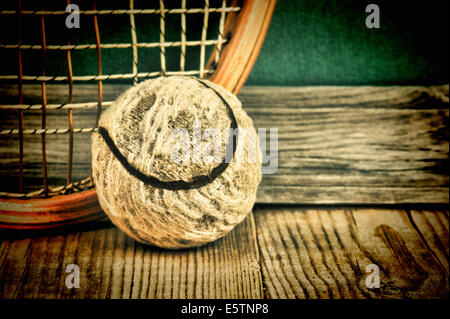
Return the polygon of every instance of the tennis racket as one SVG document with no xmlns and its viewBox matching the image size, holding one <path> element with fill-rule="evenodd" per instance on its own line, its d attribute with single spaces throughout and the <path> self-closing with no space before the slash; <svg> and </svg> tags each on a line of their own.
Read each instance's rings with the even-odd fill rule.
<svg viewBox="0 0 450 319">
<path fill-rule="evenodd" d="M 0 115 L 0 148 L 2 152 L 0 163 L 0 229 L 44 229 L 84 223 L 105 218 L 97 200 L 94 184 L 90 171 L 90 155 L 85 146 L 90 144 L 90 134 L 96 130 L 101 111 L 108 107 L 117 94 L 110 83 L 133 84 L 149 78 L 165 75 L 186 75 L 209 79 L 236 94 L 244 84 L 254 64 L 266 34 L 275 5 L 276 0 L 222 1 L 209 1 L 190 3 L 186 0 L 172 1 L 156 1 L 154 7 L 142 8 L 133 0 L 122 2 L 122 7 L 108 8 L 95 3 L 80 3 L 79 11 L 65 12 L 66 5 L 76 4 L 65 1 L 51 8 L 36 8 L 36 4 L 24 3 L 20 0 L 12 6 L 0 4 L 0 15 L 9 28 L 0 39 L 0 49 L 5 65 L 0 72 Z M 81 29 L 90 36 L 74 38 L 56 37 L 54 30 L 59 25 L 62 29 L 69 14 L 79 14 Z M 120 26 L 118 33 L 127 35 L 130 41 L 108 42 L 108 31 L 113 25 Z M 76 74 L 80 64 L 88 64 L 84 69 L 93 70 L 90 74 Z M 127 63 L 128 72 L 115 72 L 114 63 L 119 67 Z M 105 68 L 106 63 L 113 63 L 113 68 Z M 91 123 L 81 127 L 76 123 Z"/>
</svg>

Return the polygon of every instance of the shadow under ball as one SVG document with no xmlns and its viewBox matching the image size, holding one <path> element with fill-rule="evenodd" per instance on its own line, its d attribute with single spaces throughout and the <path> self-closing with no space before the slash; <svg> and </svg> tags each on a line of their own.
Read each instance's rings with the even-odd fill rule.
<svg viewBox="0 0 450 319">
<path fill-rule="evenodd" d="M 261 158 L 256 132 L 251 119 L 242 108 L 239 100 L 231 93 L 210 81 L 189 77 L 174 76 L 151 79 L 132 87 L 122 94 L 101 116 L 98 131 L 92 135 L 92 170 L 100 205 L 114 224 L 131 237 L 142 243 L 173 249 L 199 246 L 222 237 L 243 221 L 254 205 L 257 189 L 261 179 Z"/>
</svg>

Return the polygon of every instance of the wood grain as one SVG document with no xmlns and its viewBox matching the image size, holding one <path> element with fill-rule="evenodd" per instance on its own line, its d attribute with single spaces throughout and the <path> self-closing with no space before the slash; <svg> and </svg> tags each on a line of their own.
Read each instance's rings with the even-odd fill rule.
<svg viewBox="0 0 450 319">
<path fill-rule="evenodd" d="M 448 277 L 449 263 L 449 212 L 445 211 L 439 212 L 423 210 L 413 210 L 408 213 L 412 223 L 422 239 L 428 250 L 430 250 L 442 269 L 447 272 Z"/>
<path fill-rule="evenodd" d="M 449 203 L 449 182 L 448 85 L 428 87 L 407 86 L 399 87 L 244 87 L 239 95 L 245 109 L 253 119 L 257 128 L 278 128 L 278 168 L 275 174 L 264 175 L 257 197 L 257 203 L 361 204 L 396 203 Z M 49 135 L 47 139 L 50 146 L 47 156 L 50 185 L 57 185 L 65 182 L 68 151 L 68 135 Z M 18 189 L 18 139 L 0 136 L 0 148 L 2 155 L 0 167 L 1 187 L 10 191 Z M 42 187 L 42 174 L 40 136 L 25 137 L 25 181 L 28 186 Z M 90 168 L 90 134 L 75 134 L 73 167 L 74 180 L 86 177 Z M 73 116 L 74 127 L 93 127 L 95 120 L 95 109 L 76 109 Z M 96 88 L 89 85 L 74 86 L 73 103 L 96 101 Z M 47 112 L 48 128 L 68 128 L 66 112 L 54 110 Z M 63 85 L 48 86 L 48 103 L 65 102 L 67 87 Z M 0 129 L 17 127 L 17 113 L 1 111 Z M 38 128 L 41 120 L 39 111 L 25 111 L 25 128 Z M 40 103 L 40 88 L 32 85 L 25 87 L 26 103 Z M 104 87 L 104 101 L 112 100 L 127 87 L 123 85 L 110 85 Z M 0 88 L 0 95 L 6 103 L 13 103 L 12 92 L 16 92 L 14 86 Z"/>
<path fill-rule="evenodd" d="M 448 202 L 448 86 L 430 88 L 412 87 L 356 87 L 270 88 L 250 87 L 242 91 L 242 101 L 257 127 L 278 127 L 279 137 L 278 147 L 279 165 L 276 174 L 264 176 L 258 195 L 258 203 L 369 203 Z"/>
<path fill-rule="evenodd" d="M 253 217 L 249 216 L 246 220 L 224 238 L 200 248 L 187 250 L 175 251 L 162 250 L 139 244 L 114 227 L 75 233 L 39 237 L 31 239 L 4 239 L 0 245 L 0 298 L 164 298 L 259 298 L 263 296 L 258 254 Z M 80 288 L 68 289 L 65 284 L 66 277 L 65 266 L 75 263 L 80 267 Z"/>
<path fill-rule="evenodd" d="M 448 298 L 448 216 L 441 212 L 430 212 L 424 215 L 416 212 L 413 217 L 423 230 L 431 223 L 424 222 L 422 218 L 427 218 L 440 225 L 423 237 L 412 223 L 408 212 L 404 210 L 380 209 L 338 209 L 260 208 L 255 213 L 258 242 L 260 249 L 263 280 L 265 288 L 265 297 L 271 298 Z M 366 267 L 371 264 L 379 265 L 381 283 L 379 288 L 368 289 L 365 283 L 367 276 Z M 447 263 L 442 262 L 438 259 L 445 256 L 445 250 L 436 249 L 437 246 L 447 247 Z M 428 243 L 430 235 L 439 238 L 439 244 Z"/>
<path fill-rule="evenodd" d="M 81 232 L 45 233 L 27 238 L 4 237 L 0 242 L 0 298 L 320 298 L 449 298 L 448 270 L 448 235 L 449 211 L 391 209 L 385 208 L 304 208 L 284 206 L 259 206 L 246 220 L 227 236 L 201 248 L 176 251 L 157 249 L 138 244 L 114 227 L 86 230 Z M 80 289 L 68 289 L 65 285 L 66 276 L 65 267 L 73 262 L 80 267 Z M 380 288 L 368 289 L 365 283 L 367 276 L 366 267 L 371 264 L 379 265 L 381 279 Z"/>
</svg>

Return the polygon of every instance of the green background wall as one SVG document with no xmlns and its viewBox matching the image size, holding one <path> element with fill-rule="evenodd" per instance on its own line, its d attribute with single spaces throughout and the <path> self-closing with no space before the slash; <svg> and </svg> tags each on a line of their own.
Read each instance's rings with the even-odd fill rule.
<svg viewBox="0 0 450 319">
<path fill-rule="evenodd" d="M 339 85 L 356 84 L 427 84 L 448 82 L 448 1 L 358 1 L 278 0 L 268 33 L 257 61 L 246 84 L 281 85 L 319 85 L 334 84 Z M 380 7 L 381 29 L 367 29 L 365 25 L 366 13 L 366 4 L 376 3 Z"/>
</svg>

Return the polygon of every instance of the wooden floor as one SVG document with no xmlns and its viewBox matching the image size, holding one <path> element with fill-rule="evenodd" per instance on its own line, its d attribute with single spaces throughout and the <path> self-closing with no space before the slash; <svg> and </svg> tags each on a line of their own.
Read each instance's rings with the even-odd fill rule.
<svg viewBox="0 0 450 319">
<path fill-rule="evenodd" d="M 28 238 L 14 238 L 4 232 L 0 245 L 0 298 L 449 298 L 449 210 L 370 208 L 309 208 L 290 206 L 264 206 L 258 205 L 249 217 L 226 237 L 200 248 L 177 251 L 162 250 L 142 245 L 129 238 L 116 228 L 106 224 L 99 224 L 81 232 L 69 230 L 44 236 L 37 234 Z M 65 282 L 67 275 L 65 266 L 76 263 L 80 269 L 80 288 L 67 289 Z M 378 265 L 381 280 L 380 288 L 369 289 L 366 285 L 367 267 L 372 264 Z"/>
</svg>

